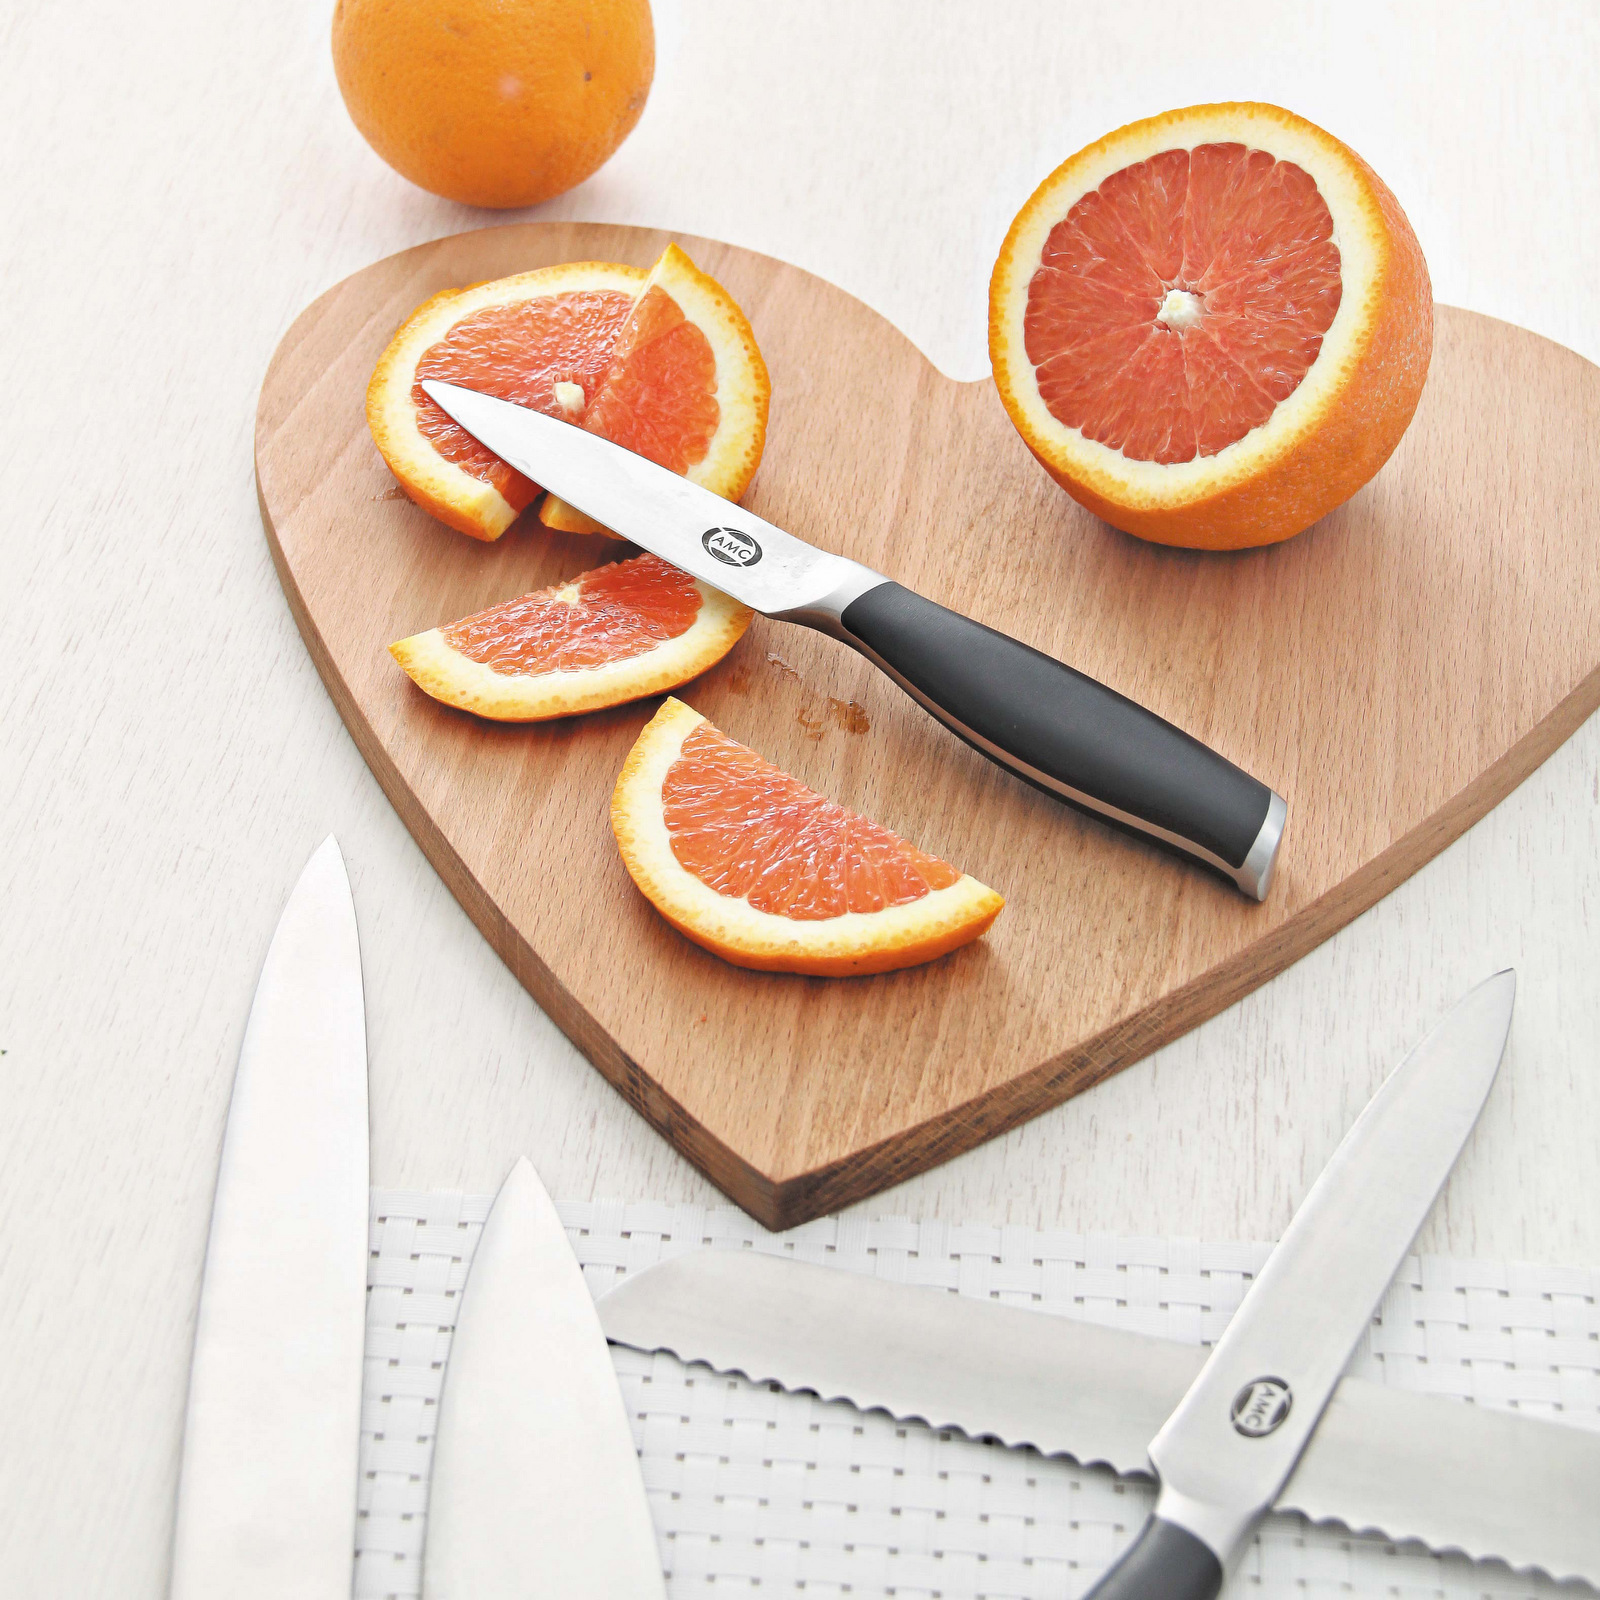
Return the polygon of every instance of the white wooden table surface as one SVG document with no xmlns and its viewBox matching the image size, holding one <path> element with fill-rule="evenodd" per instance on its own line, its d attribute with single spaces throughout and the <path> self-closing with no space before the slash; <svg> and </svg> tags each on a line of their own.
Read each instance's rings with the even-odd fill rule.
<svg viewBox="0 0 1600 1600">
<path fill-rule="evenodd" d="M 530 1153 L 554 1194 L 708 1199 L 709 1186 L 626 1108 L 533 1005 L 460 912 L 388 806 L 321 688 L 281 598 L 257 518 L 250 457 L 255 392 L 275 343 L 304 303 L 371 259 L 493 218 L 415 191 L 370 154 L 345 117 L 328 61 L 328 0 L 9 1 L 0 13 L 0 370 L 0 660 L 0 1338 L 9 1395 L 0 1455 L 0 1594 L 152 1598 L 164 1592 L 183 1394 L 219 1139 L 247 1005 L 282 899 L 317 840 L 335 830 L 350 862 L 362 932 L 370 1028 L 374 1182 L 489 1189 L 518 1151 Z M 1162 108 L 1216 98 L 1272 98 L 1326 125 L 1367 156 L 1401 197 L 1427 250 L 1438 298 L 1517 321 L 1600 360 L 1600 9 L 1590 4 L 1238 4 L 1204 13 L 1182 4 L 710 3 L 659 5 L 660 67 L 645 118 L 608 169 L 537 215 L 650 224 L 726 238 L 818 271 L 881 309 L 954 376 L 983 375 L 986 276 L 1008 218 L 1049 167 L 1110 127 Z M 1531 780 L 1432 865 L 1295 968 L 1196 1032 L 1086 1096 L 870 1204 L 875 1211 L 1218 1239 L 1273 1237 L 1388 1064 L 1459 991 L 1501 964 L 1520 969 L 1518 1013 L 1503 1078 L 1422 1242 L 1432 1250 L 1584 1264 L 1600 1258 L 1600 722 L 1592 721 Z"/>
</svg>

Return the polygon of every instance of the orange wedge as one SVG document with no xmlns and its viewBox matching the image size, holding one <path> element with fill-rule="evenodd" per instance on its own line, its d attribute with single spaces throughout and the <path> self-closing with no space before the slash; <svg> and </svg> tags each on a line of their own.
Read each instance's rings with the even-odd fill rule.
<svg viewBox="0 0 1600 1600">
<path fill-rule="evenodd" d="M 650 554 L 590 571 L 566 583 L 519 598 L 390 645 L 391 653 L 418 686 L 441 702 L 492 720 L 538 722 L 625 703 L 684 683 L 720 660 L 747 629 L 753 612 Z"/>
<path fill-rule="evenodd" d="M 684 703 L 669 697 L 631 750 L 614 791 L 610 818 L 627 871 L 650 902 L 678 931 L 733 964 L 754 969 L 820 975 L 860 975 L 895 970 L 929 961 L 983 935 L 1005 903 L 994 891 L 880 826 L 827 800 L 722 733 Z"/>
<path fill-rule="evenodd" d="M 542 490 L 489 452 L 437 407 L 418 385 L 426 377 L 456 382 L 588 427 L 733 500 L 742 495 L 758 465 L 764 443 L 770 384 L 754 335 L 735 301 L 673 244 L 649 272 L 613 263 L 568 263 L 437 295 L 418 309 L 393 338 L 373 374 L 367 393 L 368 423 L 381 454 L 407 495 L 449 526 L 479 539 L 495 540 Z M 570 531 L 605 531 L 556 501 L 546 520 Z"/>
<path fill-rule="evenodd" d="M 1364 160 L 1334 137 L 1292 113 L 1263 104 L 1220 104 L 1175 111 L 1122 128 L 1075 155 L 1047 178 L 1013 221 L 991 279 L 989 341 L 995 378 L 1006 409 L 1031 451 L 1067 492 L 1112 525 L 1155 542 L 1205 548 L 1256 546 L 1290 537 L 1356 493 L 1386 461 L 1410 422 L 1423 388 L 1432 349 L 1432 295 L 1421 247 L 1397 200 Z"/>
<path fill-rule="evenodd" d="M 771 383 L 747 318 L 718 282 L 698 270 L 682 250 L 671 244 L 652 268 L 616 344 L 612 363 L 580 415 L 584 427 L 691 479 L 727 499 L 738 500 L 753 477 L 763 451 Z M 610 531 L 551 494 L 539 509 L 540 521 L 565 532 L 604 533 Z"/>
</svg>

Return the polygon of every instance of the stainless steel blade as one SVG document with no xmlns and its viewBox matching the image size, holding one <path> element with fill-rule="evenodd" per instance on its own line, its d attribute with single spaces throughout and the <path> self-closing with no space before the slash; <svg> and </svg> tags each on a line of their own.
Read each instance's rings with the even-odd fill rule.
<svg viewBox="0 0 1600 1600">
<path fill-rule="evenodd" d="M 679 475 L 576 426 L 457 385 L 426 379 L 421 386 L 453 419 L 507 463 L 613 531 L 756 610 L 768 614 L 807 611 L 835 594 L 850 598 L 885 580 L 858 563 L 821 551 Z"/>
<path fill-rule="evenodd" d="M 282 914 L 258 982 L 236 1073 L 217 1183 L 194 1346 L 177 1510 L 171 1592 L 174 1600 L 283 1600 L 349 1600 L 353 1569 L 368 1244 L 367 1074 L 360 955 L 353 903 L 339 846 L 330 836 L 311 857 Z"/>
<path fill-rule="evenodd" d="M 599 1317 L 607 1339 L 640 1350 L 667 1349 L 682 1359 L 796 1389 L 983 1437 L 1070 1455 L 1084 1465 L 1104 1464 L 1123 1474 L 1147 1471 L 1148 1441 L 1205 1362 L 1204 1350 L 1081 1322 L 747 1252 L 696 1251 L 663 1262 L 627 1279 L 598 1301 Z"/>
<path fill-rule="evenodd" d="M 1510 1026 L 1516 979 L 1506 971 L 1477 986 L 1409 1053 L 1368 1103 L 1314 1184 L 1189 1391 L 1149 1446 L 1163 1488 L 1157 1515 L 1201 1538 L 1226 1564 L 1256 1517 L 1275 1501 L 1314 1429 L 1379 1301 L 1425 1218 L 1474 1125 L 1497 1071 Z"/>
<path fill-rule="evenodd" d="M 568 1600 L 662 1600 L 662 1570 L 633 1440 L 603 1333 L 559 1218 L 529 1162 L 521 1160 L 502 1185 L 474 1255 L 449 1354 L 433 1456 L 424 1569 L 424 1600 L 520 1600 L 533 1593 Z"/>
<path fill-rule="evenodd" d="M 689 1361 L 872 1410 L 1128 1473 L 1145 1472 L 1148 1439 L 1185 1393 L 1207 1358 L 1203 1349 L 1070 1319 L 746 1252 L 697 1251 L 662 1262 L 628 1279 L 598 1302 L 600 1321 L 611 1341 L 645 1351 L 665 1350 Z M 1275 1507 L 1400 1540 L 1600 1585 L 1600 1433 L 1344 1378 Z"/>
</svg>

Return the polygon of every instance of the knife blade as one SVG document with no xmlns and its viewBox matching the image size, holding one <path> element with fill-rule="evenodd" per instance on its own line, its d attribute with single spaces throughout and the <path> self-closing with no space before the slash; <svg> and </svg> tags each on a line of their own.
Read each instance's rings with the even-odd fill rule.
<svg viewBox="0 0 1600 1600">
<path fill-rule="evenodd" d="M 611 1342 L 680 1359 L 894 1417 L 1133 1475 L 1148 1474 L 1147 1444 L 1196 1377 L 1207 1356 L 1202 1348 L 1083 1321 L 746 1251 L 695 1250 L 643 1269 L 606 1294 L 597 1308 Z M 1600 1587 L 1600 1432 L 1345 1377 L 1274 1508 L 1388 1537 Z"/>
<path fill-rule="evenodd" d="M 664 1351 L 727 1373 L 984 1439 L 1130 1475 L 1148 1475 L 1147 1443 L 1189 1388 L 1207 1357 L 1204 1349 L 1084 1321 L 746 1251 L 707 1250 L 672 1257 L 631 1276 L 598 1301 L 600 1320 L 611 1342 L 646 1352 Z M 1401 1540 L 1600 1585 L 1600 1433 L 1345 1377 L 1274 1508 Z"/>
<path fill-rule="evenodd" d="M 1286 818 L 1286 802 L 1271 789 L 1185 732 L 1090 677 L 1010 637 L 929 601 L 863 565 L 817 548 L 663 467 L 571 424 L 458 385 L 425 379 L 421 387 L 457 423 L 507 463 L 617 533 L 763 614 L 819 630 L 865 655 L 942 724 L 991 760 L 1075 807 L 1183 853 L 1218 871 L 1258 901 L 1267 894 Z"/>
<path fill-rule="evenodd" d="M 744 1252 L 698 1251 L 667 1260 L 628 1279 L 598 1302 L 602 1324 L 612 1341 L 645 1351 L 666 1350 L 685 1360 L 930 1424 L 1127 1472 L 1147 1471 L 1146 1444 L 1197 1376 L 1206 1354 L 1196 1348 L 1082 1322 Z M 1578 1428 L 1344 1378 L 1276 1502 L 1276 1508 L 1481 1559 L 1496 1558 L 1515 1568 L 1600 1584 L 1600 1436 Z"/>
<path fill-rule="evenodd" d="M 1368 1103 L 1319 1176 L 1188 1392 L 1150 1444 L 1149 1455 L 1161 1485 L 1155 1512 L 1135 1543 L 1092 1592 L 1108 1599 L 1179 1592 L 1209 1599 L 1220 1587 L 1224 1571 L 1287 1482 L 1374 1311 L 1449 1175 L 1495 1078 L 1510 1027 L 1515 975 L 1503 971 L 1473 989 L 1398 1066 Z"/>
<path fill-rule="evenodd" d="M 353 1573 L 368 1244 L 368 1143 L 366 1054 L 359 944 L 353 902 L 340 848 L 330 835 L 311 857 L 283 911 L 262 968 L 240 1052 L 223 1143 L 196 1328 L 180 1474 L 170 1593 L 174 1600 L 282 1600 L 349 1600 Z"/>
<path fill-rule="evenodd" d="M 474 1254 L 449 1353 L 433 1455 L 424 1566 L 424 1600 L 516 1600 L 534 1593 L 586 1600 L 664 1600 L 664 1580 L 637 1456 L 604 1335 L 558 1215 L 529 1163 L 523 1158 L 504 1180 Z"/>
</svg>

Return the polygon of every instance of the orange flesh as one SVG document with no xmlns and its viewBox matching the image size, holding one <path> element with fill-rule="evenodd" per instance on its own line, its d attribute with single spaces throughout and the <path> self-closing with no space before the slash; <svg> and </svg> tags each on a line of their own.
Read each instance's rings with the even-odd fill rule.
<svg viewBox="0 0 1600 1600">
<path fill-rule="evenodd" d="M 685 318 L 675 299 L 654 286 L 636 302 L 622 291 L 575 291 L 484 309 L 466 316 L 419 358 L 412 394 L 419 429 L 441 455 L 494 488 L 519 512 L 539 494 L 539 487 L 500 460 L 454 422 L 419 386 L 427 378 L 460 383 L 559 418 L 569 417 L 554 393 L 556 383 L 577 383 L 585 397 L 582 425 L 681 474 L 703 459 L 719 424 L 715 355 L 704 333 Z"/>
<path fill-rule="evenodd" d="M 1231 142 L 1167 151 L 1117 172 L 1079 200 L 1049 234 L 1028 291 L 1023 339 L 1046 407 L 1059 422 L 1131 458 L 1169 464 L 1216 454 L 1259 425 L 1296 389 L 1315 360 L 1340 303 L 1342 283 L 1331 215 L 1311 176 L 1294 164 Z M 1196 296 L 1198 320 L 1180 329 L 1157 319 L 1170 290 Z"/>
<path fill-rule="evenodd" d="M 591 394 L 583 426 L 682 475 L 704 458 L 719 423 L 715 355 L 703 331 L 687 320 L 677 302 L 656 286 L 642 295 L 617 345 L 615 358 L 598 394 Z"/>
<path fill-rule="evenodd" d="M 721 895 L 746 899 L 756 910 L 801 921 L 823 920 L 850 912 L 873 912 L 914 901 L 957 882 L 962 875 L 943 861 L 920 852 L 892 832 L 825 799 L 705 722 L 689 733 L 662 786 L 664 818 L 675 857 L 685 870 Z"/>
<path fill-rule="evenodd" d="M 507 676 L 593 668 L 635 657 L 687 632 L 698 616 L 702 598 L 690 577 L 656 557 L 648 554 L 592 571 L 567 584 L 526 595 L 453 623 L 441 631 L 455 650 Z M 576 597 L 564 597 L 576 586 Z"/>
<path fill-rule="evenodd" d="M 566 415 L 553 392 L 557 382 L 578 383 L 589 397 L 601 383 L 634 302 L 624 291 L 582 290 L 484 308 L 465 317 L 419 358 L 412 394 L 419 430 L 440 454 L 476 478 L 492 484 L 515 509 L 521 510 L 539 493 L 537 486 L 500 460 L 454 422 L 419 386 L 423 378 L 460 383 L 553 416 Z"/>
</svg>

